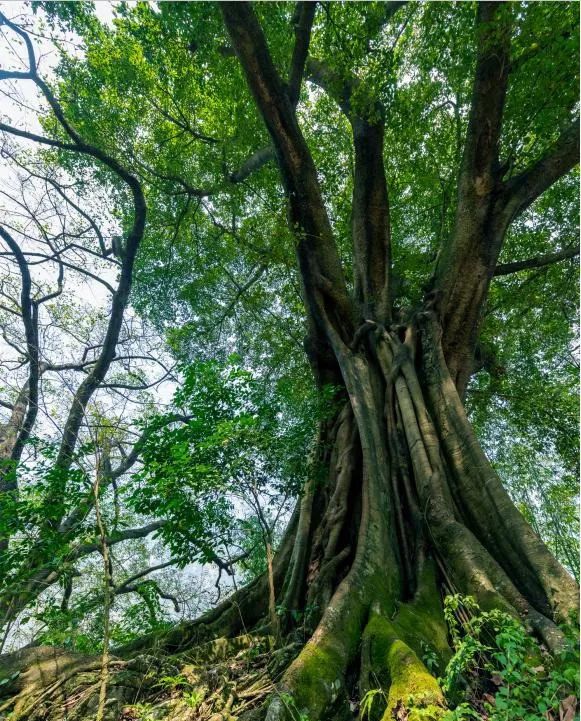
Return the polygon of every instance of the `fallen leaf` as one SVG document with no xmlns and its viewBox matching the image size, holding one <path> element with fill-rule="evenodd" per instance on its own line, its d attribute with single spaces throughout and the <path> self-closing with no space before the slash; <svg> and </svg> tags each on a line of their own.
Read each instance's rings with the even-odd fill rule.
<svg viewBox="0 0 581 721">
<path fill-rule="evenodd" d="M 577 697 L 573 695 L 570 695 L 561 701 L 559 708 L 559 721 L 573 721 L 575 717 L 575 713 L 577 708 Z"/>
<path fill-rule="evenodd" d="M 402 700 L 398 700 L 398 701 L 392 712 L 392 718 L 396 721 L 408 721 L 409 717 L 409 713 L 404 704 Z"/>
</svg>

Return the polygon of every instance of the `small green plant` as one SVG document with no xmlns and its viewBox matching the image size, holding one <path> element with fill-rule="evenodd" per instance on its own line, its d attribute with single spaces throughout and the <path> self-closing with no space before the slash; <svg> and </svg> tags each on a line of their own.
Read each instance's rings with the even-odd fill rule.
<svg viewBox="0 0 581 721">
<path fill-rule="evenodd" d="M 420 645 L 422 652 L 422 660 L 428 670 L 432 673 L 437 672 L 439 664 L 438 657 L 434 649 L 422 640 L 420 641 Z"/>
<path fill-rule="evenodd" d="M 449 626 L 455 652 L 440 682 L 449 704 L 454 707 L 444 715 L 444 721 L 463 721 L 476 718 L 492 721 L 544 721 L 551 719 L 574 717 L 579 676 L 578 632 L 573 625 L 563 628 L 567 641 L 563 649 L 554 657 L 544 653 L 519 620 L 500 610 L 482 611 L 471 597 L 451 596 L 446 599 L 444 613 Z"/>
<path fill-rule="evenodd" d="M 257 658 L 262 653 L 264 649 L 262 648 L 261 644 L 257 643 L 252 643 L 247 649 L 244 654 L 248 660 L 253 660 Z"/>
<path fill-rule="evenodd" d="M 298 708 L 294 699 L 291 694 L 282 692 L 278 694 L 281 701 L 290 715 L 293 721 L 310 721 L 309 716 Z"/>
<path fill-rule="evenodd" d="M 281 604 L 276 606 L 276 612 L 279 617 L 284 617 L 288 614 L 292 619 L 295 624 L 299 624 L 304 618 L 304 612 L 300 610 L 296 609 L 289 609 L 285 606 Z"/>
<path fill-rule="evenodd" d="M 10 683 L 18 677 L 21 673 L 19 670 L 11 675 L 0 679 L 0 687 L 8 685 Z"/>
<path fill-rule="evenodd" d="M 203 691 L 199 689 L 195 689 L 191 691 L 185 692 L 184 691 L 183 698 L 187 706 L 193 709 L 197 709 L 202 702 L 205 695 Z"/>
<path fill-rule="evenodd" d="M 186 676 L 182 674 L 179 674 L 175 676 L 165 676 L 160 679 L 159 684 L 160 685 L 165 688 L 171 689 L 183 687 L 187 687 L 191 686 L 191 685 Z"/>
<path fill-rule="evenodd" d="M 295 609 L 291 609 L 290 612 L 291 617 L 296 624 L 298 624 L 302 621 L 304 617 L 304 613 L 302 611 Z"/>
<path fill-rule="evenodd" d="M 361 700 L 360 712 L 360 716 L 362 720 L 371 718 L 371 713 L 374 702 L 376 698 L 382 698 L 385 704 L 388 702 L 384 691 L 379 688 L 368 690 Z"/>
<path fill-rule="evenodd" d="M 468 703 L 464 702 L 455 707 L 455 709 L 446 711 L 443 717 L 442 721 L 469 721 L 473 719 L 481 720 L 482 716 L 475 711 Z"/>
</svg>

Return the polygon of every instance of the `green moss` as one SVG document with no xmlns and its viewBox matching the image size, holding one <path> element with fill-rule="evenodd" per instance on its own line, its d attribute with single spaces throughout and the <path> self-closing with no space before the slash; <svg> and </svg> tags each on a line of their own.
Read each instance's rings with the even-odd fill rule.
<svg viewBox="0 0 581 721">
<path fill-rule="evenodd" d="M 361 633 L 368 607 L 366 600 L 362 593 L 351 587 L 348 593 L 346 589 L 342 595 L 329 605 L 319 626 L 311 638 L 289 668 L 284 677 L 283 687 L 292 697 L 298 709 L 314 718 L 320 718 L 322 714 L 334 705 L 342 692 L 346 668 L 350 661 L 358 651 L 361 639 Z M 365 578 L 366 583 L 374 580 Z"/>
<path fill-rule="evenodd" d="M 391 679 L 386 710 L 384 716 L 384 721 L 392 720 L 394 710 L 403 707 L 409 711 L 409 721 L 414 721 L 414 716 L 428 721 L 432 719 L 436 720 L 442 716 L 444 708 L 444 700 L 442 692 L 437 682 L 411 648 L 398 638 L 390 646 L 387 657 L 387 664 Z"/>
<path fill-rule="evenodd" d="M 422 642 L 437 650 L 442 658 L 450 654 L 446 638 L 446 628 L 438 596 L 426 591 L 418 593 L 413 603 L 402 605 L 394 621 L 388 620 L 382 613 L 374 612 L 365 630 L 364 639 L 370 646 L 370 665 L 374 676 L 383 688 L 388 689 L 387 704 L 383 717 L 384 721 L 391 720 L 398 711 L 405 709 L 406 717 L 410 720 L 436 721 L 442 716 L 445 704 L 442 692 L 434 676 L 421 660 Z"/>
<path fill-rule="evenodd" d="M 342 653 L 328 644 L 324 646 L 309 642 L 304 648 L 287 678 L 293 690 L 292 697 L 298 709 L 312 714 L 316 717 L 330 704 L 334 703 L 338 696 L 342 685 L 342 680 L 345 662 Z"/>
<path fill-rule="evenodd" d="M 401 605 L 393 624 L 399 638 L 405 639 L 406 643 L 410 646 L 419 658 L 423 657 L 428 649 L 437 656 L 438 664 L 438 670 L 443 670 L 451 657 L 451 650 L 448 643 L 447 627 L 445 621 L 433 561 L 426 561 L 420 581 L 418 591 L 412 601 Z"/>
</svg>

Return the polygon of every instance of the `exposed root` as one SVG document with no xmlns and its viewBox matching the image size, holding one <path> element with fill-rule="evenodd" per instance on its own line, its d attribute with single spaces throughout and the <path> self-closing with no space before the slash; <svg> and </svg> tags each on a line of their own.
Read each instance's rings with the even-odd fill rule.
<svg viewBox="0 0 581 721">
<path fill-rule="evenodd" d="M 278 693 L 270 703 L 266 721 L 276 721 L 293 718 L 284 699 L 287 694 L 298 711 L 304 712 L 314 721 L 319 718 L 334 705 L 345 691 L 344 684 L 346 670 L 356 653 L 367 608 L 365 596 L 348 577 L 339 587 L 314 634 L 307 642 L 298 656 L 284 674 L 278 687 Z"/>
<path fill-rule="evenodd" d="M 85 691 L 87 685 L 92 686 L 95 702 L 97 702 L 100 684 L 101 657 L 70 653 L 53 647 L 39 647 L 22 650 L 16 653 L 3 656 L 0 662 L 1 670 L 8 678 L 13 677 L 13 682 L 3 686 L 0 703 L 0 713 L 9 712 L 11 721 L 56 718 L 61 717 L 52 715 L 57 709 L 72 709 L 71 700 L 75 705 L 86 702 Z M 110 663 L 112 670 L 120 671 L 127 666 L 126 662 L 113 658 Z M 79 679 L 85 680 L 79 683 Z"/>
<path fill-rule="evenodd" d="M 401 638 L 402 634 L 398 630 L 378 609 L 374 609 L 363 634 L 363 647 L 365 656 L 362 660 L 360 684 L 360 693 L 363 703 L 369 698 L 368 709 L 370 711 L 376 695 L 383 699 L 383 704 L 374 704 L 383 707 L 382 718 L 388 721 L 395 717 L 395 711 L 406 710 L 405 718 L 413 719 L 413 713 L 421 711 L 422 718 L 435 719 L 440 717 L 445 707 L 444 697 L 435 678 L 426 667 L 414 650 Z"/>
<path fill-rule="evenodd" d="M 445 706 L 443 695 L 433 674 L 437 669 L 429 670 L 421 659 L 428 652 L 433 664 L 437 658 L 438 669 L 443 669 L 450 656 L 447 635 L 433 563 L 429 561 L 425 564 L 417 593 L 413 600 L 400 606 L 394 619 L 389 619 L 377 603 L 372 606 L 370 617 L 363 634 L 361 664 L 359 684 L 359 696 L 363 704 L 367 703 L 367 711 L 373 711 L 371 718 L 383 718 L 387 721 L 397 717 L 413 719 L 415 714 L 420 714 L 422 719 L 436 719 L 440 717 Z"/>
<path fill-rule="evenodd" d="M 274 691 L 274 681 L 279 673 L 276 664 L 288 665 L 297 648 L 281 649 L 273 654 L 273 638 L 246 635 L 233 639 L 219 639 L 175 656 L 160 658 L 141 656 L 129 661 L 112 659 L 110 663 L 110 679 L 104 717 L 110 721 L 141 719 L 145 709 L 152 717 L 175 721 L 233 721 L 248 712 L 260 708 L 266 697 Z M 88 721 L 94 719 L 99 697 L 100 658 L 69 654 L 45 647 L 36 650 L 38 660 L 35 664 L 29 654 L 16 687 L 12 688 L 10 697 L 0 704 L 1 711 L 10 711 L 10 721 L 75 721 Z"/>
</svg>

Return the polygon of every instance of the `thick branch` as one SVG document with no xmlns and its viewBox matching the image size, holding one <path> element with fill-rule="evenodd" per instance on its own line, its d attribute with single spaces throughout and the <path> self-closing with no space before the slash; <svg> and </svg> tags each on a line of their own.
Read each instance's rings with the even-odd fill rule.
<svg viewBox="0 0 581 721">
<path fill-rule="evenodd" d="M 11 492 L 17 490 L 18 484 L 14 463 L 10 461 L 20 433 L 28 405 L 28 382 L 26 382 L 21 389 L 15 402 L 13 405 L 3 403 L 2 405 L 10 408 L 11 412 L 9 420 L 0 427 L 0 479 L 0 494 L 4 492 Z M 0 538 L 0 550 L 5 542 Z"/>
<path fill-rule="evenodd" d="M 529 269 L 539 268 L 547 266 L 563 260 L 569 259 L 579 255 L 580 251 L 580 245 L 578 245 L 560 251 L 542 256 L 538 256 L 521 261 L 497 265 L 494 271 L 494 277 L 507 275 Z"/>
<path fill-rule="evenodd" d="M 324 332 L 346 341 L 352 337 L 352 309 L 328 216 L 323 201 L 313 160 L 297 122 L 295 111 L 271 58 L 263 32 L 250 5 L 245 2 L 223 2 L 220 6 L 233 46 L 242 66 L 251 92 L 262 115 L 274 145 L 290 209 L 290 224 L 297 237 L 297 249 L 307 308 L 312 321 Z M 332 302 L 326 296 L 323 286 L 327 282 L 335 290 Z"/>
<path fill-rule="evenodd" d="M 502 213 L 507 225 L 528 207 L 546 190 L 554 183 L 579 163 L 580 147 L 579 143 L 580 129 L 580 122 L 578 117 L 570 125 L 560 136 L 544 156 L 521 174 L 511 179 L 506 185 L 502 200 Z"/>
<path fill-rule="evenodd" d="M 252 174 L 261 168 L 276 157 L 275 151 L 273 146 L 269 145 L 257 151 L 246 160 L 238 170 L 230 174 L 229 178 L 232 183 L 240 183 L 247 179 Z"/>
<path fill-rule="evenodd" d="M 509 4 L 493 2 L 479 2 L 477 18 L 477 55 L 470 111 L 459 178 L 457 210 L 453 232 L 448 242 L 444 244 L 439 255 L 435 275 L 435 285 L 439 295 L 444 330 L 443 343 L 446 359 L 453 379 L 462 395 L 470 374 L 478 326 L 493 270 L 502 244 L 503 234 L 495 215 L 495 203 L 500 187 L 498 149 L 508 80 L 511 25 Z"/>
<path fill-rule="evenodd" d="M 447 364 L 461 396 L 470 376 L 478 329 L 491 278 L 501 274 L 496 265 L 507 230 L 511 222 L 548 188 L 575 165 L 579 158 L 579 119 L 573 122 L 542 158 L 525 171 L 505 183 L 502 178 L 503 170 L 498 157 L 498 148 L 507 83 L 510 70 L 510 4 L 484 2 L 479 4 L 478 19 L 478 53 L 469 121 L 460 176 L 457 212 L 454 229 L 450 241 L 443 246 L 436 269 L 435 284 L 440 294 L 441 311 L 444 333 L 442 341 Z M 535 263 L 521 267 L 538 267 Z M 504 274 L 513 271 L 506 267 Z"/>
<path fill-rule="evenodd" d="M 115 596 L 131 593 L 141 594 L 142 590 L 143 582 L 131 585 L 124 584 L 111 590 Z M 153 583 L 155 588 L 156 594 L 161 598 L 172 601 L 176 613 L 180 611 L 180 607 L 178 599 L 173 595 L 160 589 L 157 583 L 153 581 L 149 583 Z M 146 569 L 146 573 L 153 571 L 155 568 L 150 569 Z"/>
<path fill-rule="evenodd" d="M 128 578 L 119 585 L 115 587 L 114 592 L 116 595 L 136 590 L 131 586 L 138 580 L 152 573 L 173 565 L 177 563 L 177 559 L 171 559 L 169 561 L 148 567 Z"/>
<path fill-rule="evenodd" d="M 495 182 L 494 171 L 498 163 L 498 149 L 508 80 L 511 25 L 508 18 L 508 8 L 503 3 L 489 2 L 480 2 L 478 6 L 477 29 L 478 54 L 474 79 L 470 112 L 461 169 L 460 188 L 465 195 L 482 197 L 491 191 Z"/>
<path fill-rule="evenodd" d="M 317 85 L 327 93 L 330 97 L 334 99 L 348 119 L 351 123 L 351 98 L 353 91 L 359 86 L 359 79 L 355 77 L 342 77 L 326 63 L 313 57 L 309 57 L 306 66 L 308 77 L 309 80 Z"/>
<path fill-rule="evenodd" d="M 298 104 L 301 83 L 304 73 L 310 41 L 311 31 L 317 4 L 316 1 L 298 2 L 293 17 L 296 38 L 291 61 L 287 91 L 289 99 L 294 107 Z M 274 146 L 270 145 L 258 150 L 246 160 L 238 170 L 231 173 L 228 179 L 234 183 L 240 183 L 276 157 Z"/>
<path fill-rule="evenodd" d="M 297 2 L 294 19 L 296 18 L 295 29 L 295 37 L 296 39 L 293 51 L 287 91 L 289 99 L 292 105 L 296 106 L 298 102 L 300 93 L 300 88 L 303 76 L 309 48 L 312 26 L 314 19 L 317 2 Z"/>
<path fill-rule="evenodd" d="M 388 321 L 390 313 L 389 282 L 390 268 L 390 235 L 388 194 L 383 155 L 384 149 L 384 110 L 380 102 L 370 94 L 363 94 L 369 98 L 355 113 L 351 101 L 353 93 L 361 84 L 357 76 L 342 77 L 326 64 L 310 57 L 307 67 L 310 79 L 322 88 L 338 103 L 352 126 L 355 158 L 352 223 L 355 294 L 360 304 L 363 317 L 384 323 Z"/>
</svg>

